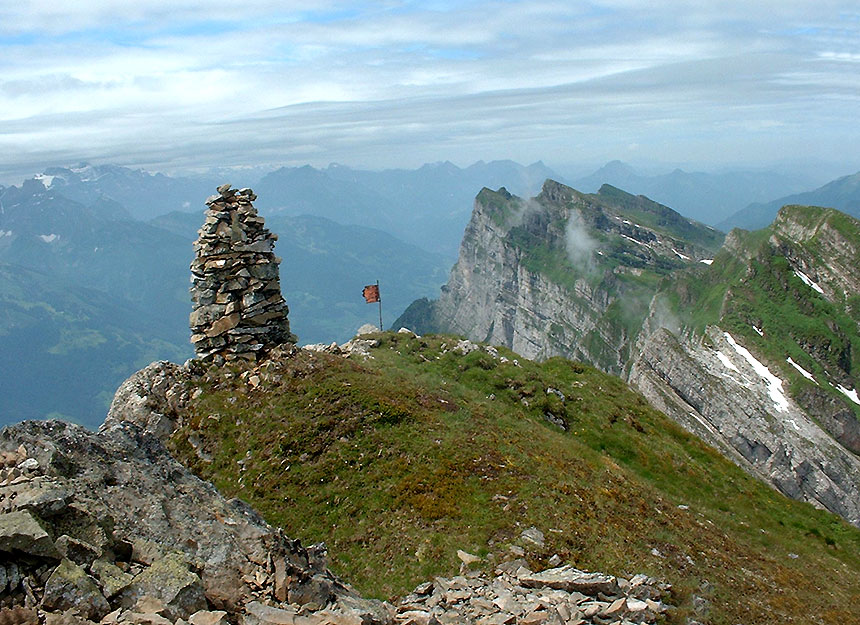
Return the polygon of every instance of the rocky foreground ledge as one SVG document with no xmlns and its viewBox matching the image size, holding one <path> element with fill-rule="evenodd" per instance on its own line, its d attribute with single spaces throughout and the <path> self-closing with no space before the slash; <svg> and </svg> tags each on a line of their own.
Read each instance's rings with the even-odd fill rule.
<svg viewBox="0 0 860 625">
<path fill-rule="evenodd" d="M 29 608 L 30 612 L 4 612 L 0 622 L 53 622 L 48 615 L 74 614 L 69 623 L 84 621 L 162 625 L 182 621 L 197 625 L 215 625 L 225 618 L 233 622 L 254 602 L 323 613 L 331 622 L 390 623 L 392 608 L 378 601 L 365 600 L 326 569 L 323 545 L 305 547 L 271 526 L 240 500 L 225 500 L 212 485 L 199 479 L 173 459 L 158 439 L 130 423 L 118 423 L 96 434 L 73 424 L 50 421 L 22 423 L 0 430 L 0 563 L 0 606 Z M 249 620 L 245 623 L 274 622 L 263 618 Z"/>
<path fill-rule="evenodd" d="M 324 545 L 304 546 L 266 523 L 253 509 L 237 499 L 228 500 L 177 462 L 162 444 L 180 419 L 195 366 L 154 363 L 131 377 L 118 391 L 107 420 L 98 433 L 60 421 L 22 423 L 0 430 L 0 625 L 121 625 L 451 625 L 458 623 L 481 625 L 557 625 L 653 623 L 668 609 L 661 600 L 668 587 L 640 575 L 628 580 L 562 566 L 535 574 L 522 559 L 498 566 L 494 578 L 470 571 L 464 559 L 464 575 L 424 583 L 395 605 L 363 598 L 326 568 Z M 278 357 L 290 357 L 292 346 Z"/>
</svg>

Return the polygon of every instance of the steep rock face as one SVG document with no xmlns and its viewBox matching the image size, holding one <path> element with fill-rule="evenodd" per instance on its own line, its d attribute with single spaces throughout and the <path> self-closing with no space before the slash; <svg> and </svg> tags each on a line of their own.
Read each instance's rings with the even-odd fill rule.
<svg viewBox="0 0 860 625">
<path fill-rule="evenodd" d="M 605 361 L 608 370 L 621 370 L 620 352 L 626 340 L 622 333 L 617 335 L 599 321 L 612 301 L 608 289 L 592 285 L 584 278 L 576 279 L 572 289 L 554 282 L 539 272 L 531 270 L 525 266 L 521 249 L 506 244 L 506 232 L 483 214 L 484 206 L 476 202 L 476 209 L 463 242 L 459 259 L 436 307 L 436 322 L 448 331 L 491 343 L 504 345 L 528 358 L 541 359 L 565 353 L 577 359 Z M 604 353 L 580 343 L 568 340 L 571 334 L 578 336 L 596 335 Z M 509 270 L 495 271 L 490 267 L 501 267 Z M 557 232 L 548 235 L 558 237 L 564 236 Z"/>
<path fill-rule="evenodd" d="M 860 284 L 856 270 L 860 260 L 860 222 L 829 208 L 784 206 L 771 228 L 755 233 L 731 232 L 713 266 L 680 276 L 662 297 L 672 299 L 688 330 L 676 336 L 646 323 L 628 377 L 652 403 L 735 459 L 739 464 L 789 496 L 809 501 L 860 525 L 860 403 L 857 399 L 859 337 L 857 295 Z"/>
<path fill-rule="evenodd" d="M 476 199 L 472 218 L 465 232 L 458 261 L 431 314 L 434 328 L 509 347 L 525 356 L 539 359 L 561 355 L 591 362 L 610 372 L 621 373 L 658 279 L 670 271 L 709 257 L 722 236 L 712 230 L 687 220 L 666 207 L 607 186 L 596 195 L 586 195 L 548 179 L 538 197 L 527 201 L 511 195 L 503 188 L 496 192 L 484 189 Z M 403 326 L 413 321 L 405 314 Z"/>
<path fill-rule="evenodd" d="M 823 291 L 822 295 L 831 301 L 843 301 L 847 298 L 856 298 L 860 292 L 860 274 L 857 270 L 857 261 L 860 256 L 860 242 L 857 238 L 858 231 L 857 220 L 834 209 L 824 209 L 799 206 L 787 206 L 782 208 L 772 226 L 773 235 L 770 242 L 789 260 L 793 267 L 809 276 Z M 856 301 L 848 304 L 856 306 Z"/>
<path fill-rule="evenodd" d="M 860 452 L 860 402 L 855 398 L 860 381 L 860 277 L 860 223 L 833 209 L 793 206 L 782 208 L 772 228 L 755 233 L 732 231 L 717 251 L 710 232 L 645 199 L 605 186 L 597 195 L 585 195 L 548 180 L 539 196 L 526 202 L 503 191 L 481 191 L 461 246 L 461 255 L 438 302 L 419 302 L 398 322 L 421 331 L 446 330 L 510 347 L 538 360 L 558 355 L 584 360 L 610 372 L 625 375 L 655 404 L 751 472 L 791 497 L 815 503 L 858 524 L 860 492 L 857 463 Z M 776 408 L 769 395 L 770 387 L 733 345 L 747 351 L 779 383 L 787 405 Z M 729 368 L 716 354 L 734 358 Z M 410 312 L 429 324 L 412 323 Z"/>
<path fill-rule="evenodd" d="M 806 501 L 840 515 L 855 525 L 860 525 L 860 459 L 840 445 L 799 406 L 785 395 L 781 384 L 766 376 L 748 360 L 733 337 L 712 325 L 699 341 L 680 339 L 664 329 L 658 330 L 649 339 L 631 367 L 629 380 L 643 392 L 653 405 L 720 450 L 738 464 L 790 497 Z"/>
</svg>

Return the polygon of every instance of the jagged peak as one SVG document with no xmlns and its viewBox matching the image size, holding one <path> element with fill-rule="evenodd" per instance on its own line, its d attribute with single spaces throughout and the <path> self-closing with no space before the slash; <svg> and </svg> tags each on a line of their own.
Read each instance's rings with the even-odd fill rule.
<svg viewBox="0 0 860 625">
<path fill-rule="evenodd" d="M 549 178 L 547 178 L 543 184 L 538 198 L 543 199 L 560 204 L 564 204 L 574 200 L 583 198 L 584 194 L 564 184 Z"/>
<path fill-rule="evenodd" d="M 815 206 L 793 205 L 785 205 L 779 211 L 771 227 L 773 233 L 801 243 L 808 241 L 816 237 L 824 227 L 837 232 L 843 237 L 860 243 L 860 221 L 853 217 L 834 208 Z"/>
</svg>

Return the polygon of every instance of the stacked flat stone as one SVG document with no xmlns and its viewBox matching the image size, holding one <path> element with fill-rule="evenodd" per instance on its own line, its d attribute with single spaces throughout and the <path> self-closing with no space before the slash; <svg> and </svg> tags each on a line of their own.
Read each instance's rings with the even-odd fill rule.
<svg viewBox="0 0 860 625">
<path fill-rule="evenodd" d="M 191 337 L 198 359 L 255 360 L 269 348 L 294 340 L 289 328 L 288 308 L 281 293 L 278 266 L 281 259 L 275 256 L 273 250 L 277 235 L 270 233 L 252 203 L 257 197 L 250 188 L 236 190 L 225 184 L 217 188 L 218 194 L 208 198 L 205 221 L 194 244 L 195 258 L 191 265 L 192 281 L 191 293 L 193 304 L 190 317 Z"/>
</svg>

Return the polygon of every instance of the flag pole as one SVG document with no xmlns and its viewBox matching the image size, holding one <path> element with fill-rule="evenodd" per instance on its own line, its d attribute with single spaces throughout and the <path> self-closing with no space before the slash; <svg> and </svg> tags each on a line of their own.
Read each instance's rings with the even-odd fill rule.
<svg viewBox="0 0 860 625">
<path fill-rule="evenodd" d="M 380 331 L 384 331 L 382 319 L 382 312 L 381 293 L 379 290 L 379 280 L 376 281 L 377 291 L 379 294 L 378 298 L 379 310 L 379 324 Z"/>
</svg>

